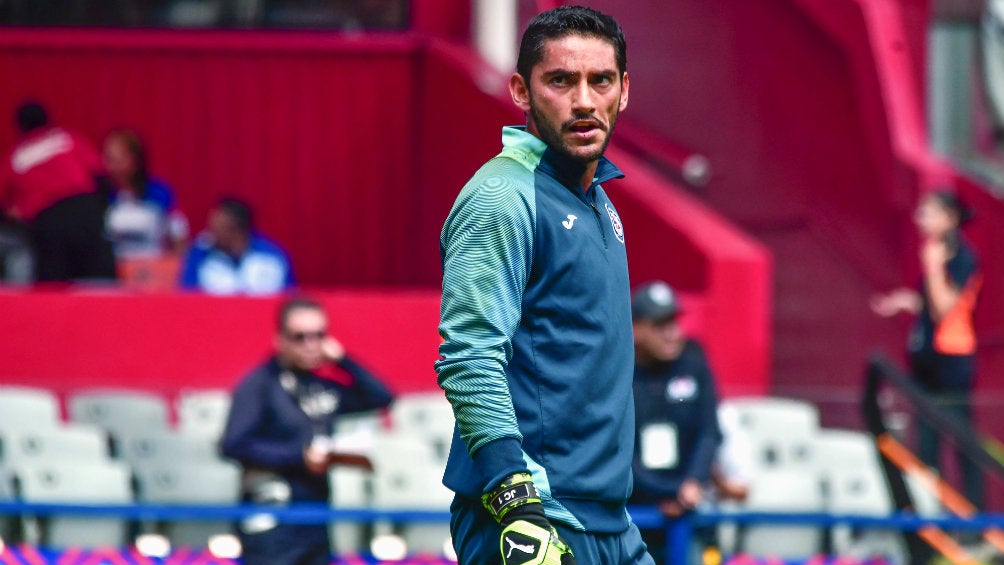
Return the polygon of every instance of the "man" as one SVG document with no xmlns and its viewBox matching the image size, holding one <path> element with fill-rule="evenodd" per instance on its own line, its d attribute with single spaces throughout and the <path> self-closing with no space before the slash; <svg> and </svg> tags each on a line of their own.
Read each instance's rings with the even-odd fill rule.
<svg viewBox="0 0 1004 565">
<path fill-rule="evenodd" d="M 292 287 L 294 282 L 290 261 L 285 251 L 274 242 L 254 231 L 250 207 L 242 201 L 234 198 L 223 198 L 210 213 L 206 231 L 197 239 L 186 257 L 181 274 L 181 288 L 201 290 L 210 294 L 229 295 L 236 294 L 263 295 L 279 293 Z"/>
<path fill-rule="evenodd" d="M 16 110 L 16 121 L 21 137 L 0 166 L 0 207 L 8 218 L 26 225 L 35 254 L 35 278 L 40 281 L 65 281 L 89 279 L 116 279 L 116 269 L 112 246 L 104 232 L 104 216 L 107 205 L 107 196 L 98 193 L 105 180 L 99 154 L 90 142 L 66 128 L 52 124 L 44 107 L 36 102 L 25 102 Z"/>
<path fill-rule="evenodd" d="M 502 152 L 483 166 L 460 192 L 440 236 L 444 275 L 440 331 L 443 341 L 436 367 L 440 384 L 454 408 L 457 426 L 443 482 L 456 493 L 451 523 L 454 542 L 461 564 L 571 563 L 605 565 L 652 563 L 624 508 L 631 488 L 631 460 L 634 422 L 631 385 L 630 293 L 622 223 L 600 183 L 623 176 L 603 155 L 618 116 L 629 100 L 625 41 L 619 25 L 607 15 L 582 7 L 561 7 L 535 16 L 522 38 L 517 67 L 508 84 L 514 103 L 526 114 L 526 127 L 504 127 Z"/>
<path fill-rule="evenodd" d="M 309 299 L 293 298 L 281 304 L 279 314 L 274 356 L 243 379 L 236 387 L 221 444 L 222 454 L 240 462 L 243 467 L 242 494 L 244 501 L 262 504 L 284 504 L 292 502 L 327 502 L 329 498 L 328 467 L 340 463 L 368 466 L 367 459 L 333 452 L 329 438 L 336 417 L 342 414 L 385 408 L 392 402 L 392 393 L 371 374 L 347 355 L 344 348 L 328 331 L 328 318 L 321 305 Z M 327 525 L 278 524 L 266 514 L 246 519 L 238 526 L 246 565 L 328 565 L 331 551 Z"/>
<path fill-rule="evenodd" d="M 656 505 L 665 516 L 675 518 L 693 510 L 703 501 L 703 485 L 711 479 L 711 470 L 721 438 L 717 412 L 717 396 L 712 375 L 702 348 L 683 333 L 679 318 L 681 311 L 676 293 L 663 281 L 655 281 L 638 286 L 632 297 L 632 308 L 635 351 L 634 391 L 636 423 L 635 457 L 633 465 L 635 486 L 632 503 Z M 666 544 L 665 528 L 645 531 L 645 539 L 658 563 L 663 561 Z"/>
</svg>

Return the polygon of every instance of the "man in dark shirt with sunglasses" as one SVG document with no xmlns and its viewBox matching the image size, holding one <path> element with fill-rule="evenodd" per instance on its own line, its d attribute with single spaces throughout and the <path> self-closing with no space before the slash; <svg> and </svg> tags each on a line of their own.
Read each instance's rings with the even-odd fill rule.
<svg viewBox="0 0 1004 565">
<path fill-rule="evenodd" d="M 301 502 L 327 502 L 329 498 L 328 468 L 334 464 L 369 465 L 364 457 L 336 453 L 332 450 L 330 438 L 335 420 L 339 415 L 385 408 L 393 399 L 391 391 L 373 375 L 346 355 L 344 347 L 328 333 L 328 319 L 322 305 L 308 298 L 290 298 L 280 306 L 274 356 L 246 376 L 236 387 L 221 445 L 222 454 L 238 461 L 243 465 L 242 497 L 245 502 L 282 505 Z M 248 565 L 328 565 L 332 550 L 326 524 L 307 525 L 278 523 L 270 515 L 257 515 L 242 521 L 238 529 L 243 548 L 243 562 Z"/>
</svg>

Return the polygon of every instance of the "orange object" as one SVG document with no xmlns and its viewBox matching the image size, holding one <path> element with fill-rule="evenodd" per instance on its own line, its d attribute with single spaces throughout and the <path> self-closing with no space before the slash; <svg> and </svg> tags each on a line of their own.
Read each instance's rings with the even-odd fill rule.
<svg viewBox="0 0 1004 565">
<path fill-rule="evenodd" d="M 920 484 L 935 494 L 945 507 L 960 517 L 969 518 L 977 513 L 976 507 L 961 494 L 935 474 L 901 443 L 887 433 L 876 437 L 876 443 L 880 451 L 900 469 L 918 479 Z M 946 539 L 954 545 L 965 557 L 965 554 L 949 536 L 935 526 L 927 526 L 918 531 L 918 535 L 955 563 L 976 563 L 967 557 L 968 561 L 957 561 L 941 547 L 952 548 L 944 544 Z M 983 537 L 1000 551 L 1004 551 L 1004 531 L 996 527 L 990 527 L 983 531 Z"/>
<path fill-rule="evenodd" d="M 152 292 L 169 291 L 177 288 L 180 268 L 180 257 L 175 254 L 166 254 L 161 256 L 145 258 L 119 259 L 117 263 L 117 269 L 120 282 L 128 289 Z"/>
<path fill-rule="evenodd" d="M 976 339 L 973 324 L 973 313 L 982 283 L 982 278 L 981 274 L 975 274 L 963 289 L 955 305 L 942 319 L 936 326 L 934 338 L 934 347 L 937 352 L 948 355 L 968 355 L 974 353 L 976 349 Z"/>
</svg>

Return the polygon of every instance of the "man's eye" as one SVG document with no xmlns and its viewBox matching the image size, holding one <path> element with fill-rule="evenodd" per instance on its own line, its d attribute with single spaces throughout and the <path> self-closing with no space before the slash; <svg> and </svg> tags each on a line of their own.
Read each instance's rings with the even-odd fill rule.
<svg viewBox="0 0 1004 565">
<path fill-rule="evenodd" d="M 562 76 L 551 77 L 550 83 L 554 85 L 566 85 L 569 81 L 568 77 Z"/>
</svg>

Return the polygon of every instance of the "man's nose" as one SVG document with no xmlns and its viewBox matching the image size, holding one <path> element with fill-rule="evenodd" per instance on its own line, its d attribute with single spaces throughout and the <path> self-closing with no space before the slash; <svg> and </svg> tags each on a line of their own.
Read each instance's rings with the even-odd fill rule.
<svg viewBox="0 0 1004 565">
<path fill-rule="evenodd" d="M 594 93 L 587 80 L 582 80 L 577 83 L 573 89 L 573 110 L 579 113 L 591 113 L 595 110 Z"/>
</svg>

